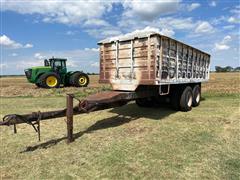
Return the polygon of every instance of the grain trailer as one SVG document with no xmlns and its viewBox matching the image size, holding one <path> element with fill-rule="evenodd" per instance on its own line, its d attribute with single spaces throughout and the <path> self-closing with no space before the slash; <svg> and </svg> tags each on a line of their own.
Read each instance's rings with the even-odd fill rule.
<svg viewBox="0 0 240 180">
<path fill-rule="evenodd" d="M 67 116 L 67 129 L 69 142 L 73 141 L 73 115 L 92 112 L 124 105 L 131 101 L 136 101 L 136 104 L 141 107 L 150 107 L 167 103 L 172 105 L 175 110 L 190 111 L 192 107 L 196 107 L 200 104 L 201 96 L 201 83 L 208 81 L 209 77 L 210 59 L 210 55 L 198 49 L 172 38 L 160 34 L 156 32 L 143 32 L 139 33 L 132 33 L 117 37 L 105 39 L 99 42 L 100 66 L 100 72 L 99 83 L 111 83 L 112 90 L 91 95 L 82 100 L 78 99 L 79 103 L 77 106 L 73 107 L 73 98 L 77 99 L 73 94 L 67 95 L 67 106 L 65 109 L 47 112 L 35 112 L 23 115 L 13 114 L 6 115 L 0 123 L 0 126 L 10 125 L 14 125 L 14 130 L 16 133 L 16 124 L 25 123 L 32 125 L 40 137 L 40 121 L 60 117 Z"/>
</svg>

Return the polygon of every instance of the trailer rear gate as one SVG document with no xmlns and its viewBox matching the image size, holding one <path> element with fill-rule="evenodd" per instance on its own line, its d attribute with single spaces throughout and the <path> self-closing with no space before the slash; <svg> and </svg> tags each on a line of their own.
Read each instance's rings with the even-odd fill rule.
<svg viewBox="0 0 240 180">
<path fill-rule="evenodd" d="M 100 83 L 110 83 L 114 90 L 126 90 L 133 91 L 140 85 L 158 85 L 169 84 L 192 83 L 207 81 L 209 78 L 209 73 L 210 55 L 190 46 L 171 38 L 155 33 L 150 33 L 148 34 L 116 39 L 113 41 L 107 39 L 99 42 L 100 48 Z"/>
</svg>

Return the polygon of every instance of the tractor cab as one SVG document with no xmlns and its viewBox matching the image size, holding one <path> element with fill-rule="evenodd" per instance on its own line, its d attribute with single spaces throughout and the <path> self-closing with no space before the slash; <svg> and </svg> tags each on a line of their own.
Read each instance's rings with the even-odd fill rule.
<svg viewBox="0 0 240 180">
<path fill-rule="evenodd" d="M 46 58 L 44 61 L 44 66 L 51 66 L 51 67 L 53 70 L 54 71 L 61 74 L 64 73 L 68 72 L 67 71 L 66 64 L 67 59 L 57 58 L 52 58 L 48 60 Z"/>
</svg>

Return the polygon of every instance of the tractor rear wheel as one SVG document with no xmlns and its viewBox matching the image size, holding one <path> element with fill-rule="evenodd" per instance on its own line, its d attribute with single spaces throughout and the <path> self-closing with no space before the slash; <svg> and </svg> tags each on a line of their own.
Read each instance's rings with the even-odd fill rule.
<svg viewBox="0 0 240 180">
<path fill-rule="evenodd" d="M 36 83 L 34 84 L 38 87 L 41 87 L 40 83 Z"/>
<path fill-rule="evenodd" d="M 50 73 L 46 73 L 40 76 L 39 81 L 39 85 L 44 88 L 58 88 L 60 85 L 60 76 L 57 74 L 52 72 Z"/>
<path fill-rule="evenodd" d="M 89 83 L 89 79 L 88 75 L 84 73 L 77 72 L 75 73 L 74 74 L 70 76 L 70 81 L 69 79 L 70 84 L 76 87 L 87 87 Z"/>
</svg>

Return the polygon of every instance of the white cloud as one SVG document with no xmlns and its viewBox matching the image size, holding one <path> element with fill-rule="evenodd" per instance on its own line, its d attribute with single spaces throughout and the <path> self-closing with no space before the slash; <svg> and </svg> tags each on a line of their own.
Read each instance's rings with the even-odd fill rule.
<svg viewBox="0 0 240 180">
<path fill-rule="evenodd" d="M 84 48 L 85 51 L 90 51 L 99 52 L 99 48 Z"/>
<path fill-rule="evenodd" d="M 129 33 L 118 35 L 120 36 L 115 36 L 109 37 L 108 36 L 107 41 L 113 41 L 119 39 L 127 39 L 133 36 L 137 37 L 140 34 L 144 34 L 142 33 L 148 34 L 149 32 L 153 32 L 160 33 L 158 28 L 150 27 L 148 26 L 143 29 L 137 29 L 134 31 Z"/>
<path fill-rule="evenodd" d="M 214 32 L 214 28 L 213 27 L 210 23 L 206 21 L 201 21 L 203 22 L 200 22 L 197 26 L 195 30 L 195 33 L 200 33 L 198 34 L 205 33 L 213 33 Z"/>
<path fill-rule="evenodd" d="M 191 17 L 185 18 L 180 18 L 168 17 L 164 17 L 166 18 L 161 18 L 157 21 L 157 25 L 158 23 L 160 27 L 170 28 L 170 27 L 174 29 L 182 30 L 184 29 L 188 30 L 194 28 L 196 26 Z"/>
<path fill-rule="evenodd" d="M 236 17 L 231 16 L 231 17 L 228 18 L 228 22 L 231 23 L 240 23 L 240 19 Z"/>
<path fill-rule="evenodd" d="M 45 56 L 43 56 L 39 53 L 35 53 L 34 56 L 35 58 L 41 60 L 45 58 Z"/>
<path fill-rule="evenodd" d="M 0 35 L 0 44 L 6 47 L 13 48 L 20 48 L 23 46 L 21 44 L 16 42 L 12 40 L 8 37 L 6 35 L 2 35 L 1 37 Z"/>
<path fill-rule="evenodd" d="M 232 40 L 231 36 L 227 35 L 228 36 L 225 36 L 221 42 L 217 43 L 215 43 L 215 48 L 213 49 L 218 51 L 219 50 L 226 50 L 230 48 L 229 44 L 228 46 L 229 42 L 233 41 Z"/>
<path fill-rule="evenodd" d="M 211 23 L 211 24 L 216 25 L 221 24 L 219 23 L 225 22 L 227 18 L 226 17 L 222 15 L 223 16 L 217 17 L 212 18 Z"/>
<path fill-rule="evenodd" d="M 84 26 L 109 26 L 110 24 L 104 20 L 100 19 L 87 19 L 89 20 L 85 21 Z"/>
<path fill-rule="evenodd" d="M 215 43 L 215 50 L 226 50 L 230 48 L 228 45 L 224 44 Z"/>
<path fill-rule="evenodd" d="M 227 43 L 231 41 L 232 40 L 231 36 L 228 35 L 224 37 L 222 41 L 222 43 Z"/>
<path fill-rule="evenodd" d="M 97 18 L 102 16 L 106 12 L 111 10 L 113 2 L 109 1 L 68 1 L 36 1 L 22 0 L 21 2 L 15 1 L 10 2 L 6 0 L 2 0 L 2 10 L 8 10 L 17 12 L 21 14 L 38 14 L 42 15 L 42 20 L 49 23 L 52 22 L 56 22 L 65 24 L 69 25 L 70 24 L 81 24 L 85 21 L 93 18 Z"/>
<path fill-rule="evenodd" d="M 13 53 L 9 55 L 13 57 L 15 57 L 19 55 L 17 53 Z"/>
<path fill-rule="evenodd" d="M 197 3 L 192 3 L 192 4 L 187 6 L 188 11 L 193 11 L 193 10 L 198 8 L 202 5 L 201 4 Z"/>
<path fill-rule="evenodd" d="M 209 4 L 209 6 L 214 7 L 216 7 L 217 3 L 216 5 L 216 1 L 211 1 Z"/>
<path fill-rule="evenodd" d="M 154 27 L 158 28 L 161 33 L 166 35 L 169 36 L 174 36 L 176 31 L 177 32 L 182 31 L 188 32 L 188 34 L 194 35 L 207 34 L 215 32 L 215 29 L 209 22 L 205 21 L 195 20 L 191 17 L 185 17 L 187 18 L 179 17 L 175 17 L 171 16 L 169 17 L 163 17 L 158 19 L 151 22 L 139 21 L 137 22 L 131 19 L 125 19 L 127 20 L 122 19 L 119 24 L 119 26 L 123 29 L 127 29 L 129 33 L 129 31 L 133 31 L 137 29 L 143 29 L 143 28 L 148 26 L 150 27 Z"/>
<path fill-rule="evenodd" d="M 131 31 L 135 31 L 137 29 L 143 29 L 148 26 L 157 28 L 158 30 L 164 32 L 165 35 L 167 33 L 166 29 L 169 30 L 167 34 L 168 36 L 172 36 L 175 34 L 175 30 L 188 31 L 194 29 L 196 26 L 198 21 L 196 22 L 195 23 L 191 17 L 184 18 L 180 17 L 162 17 L 164 18 L 159 18 L 155 20 L 150 22 L 142 21 L 135 21 L 135 20 L 130 18 L 126 19 L 122 19 L 118 24 L 121 29 L 126 30 L 127 30 L 127 32 Z M 170 31 L 171 29 L 171 33 Z"/>
<path fill-rule="evenodd" d="M 130 1 L 124 1 L 123 6 L 126 11 L 125 10 L 124 16 L 131 17 L 136 16 L 143 20 L 152 20 L 158 17 L 159 15 L 172 13 L 177 11 L 179 7 L 179 4 L 180 0 L 172 0 L 164 1 L 166 0 L 151 1 L 137 0 L 134 0 Z"/>
<path fill-rule="evenodd" d="M 229 11 L 232 13 L 238 15 L 236 14 L 240 14 L 240 6 L 238 6 L 240 5 L 236 6 L 232 9 Z"/>
<path fill-rule="evenodd" d="M 26 44 L 24 45 L 20 43 L 16 42 L 8 37 L 9 36 L 3 35 L 1 36 L 0 37 L 0 45 L 4 47 L 5 48 L 13 49 L 26 48 L 31 48 L 34 46 L 31 44 Z"/>
<path fill-rule="evenodd" d="M 229 30 L 235 28 L 235 26 L 233 25 L 226 25 L 228 26 L 223 26 L 223 29 Z"/>
<path fill-rule="evenodd" d="M 95 62 L 90 65 L 93 67 L 99 67 L 99 62 Z"/>
<path fill-rule="evenodd" d="M 41 66 L 43 64 L 42 60 L 33 61 L 31 60 L 29 61 L 25 60 L 21 60 L 17 62 L 16 68 L 22 71 L 23 73 L 23 70 L 30 67 Z"/>
<path fill-rule="evenodd" d="M 0 64 L 0 69 L 2 70 L 8 67 L 7 64 L 3 63 Z"/>
<path fill-rule="evenodd" d="M 66 64 L 68 68 L 69 67 L 74 67 L 72 68 L 78 67 L 78 65 L 76 61 L 71 60 L 67 60 Z"/>
<path fill-rule="evenodd" d="M 27 43 L 29 44 L 24 45 L 24 48 L 32 48 L 33 46 L 34 45 Z"/>
<path fill-rule="evenodd" d="M 85 30 L 88 34 L 98 39 L 100 39 L 112 36 L 116 36 L 122 34 L 122 32 L 118 29 L 120 28 L 110 26 L 109 27 L 95 28 L 93 28 Z"/>
<path fill-rule="evenodd" d="M 172 36 L 176 33 L 171 29 L 163 28 L 160 30 L 157 28 L 148 26 L 142 29 L 136 29 L 135 31 L 117 36 L 108 37 L 108 38 L 104 40 L 109 41 L 114 41 L 118 39 L 127 39 L 133 37 L 133 36 L 138 37 L 138 36 L 143 34 L 148 35 L 150 33 L 159 33 L 166 36 Z"/>
<path fill-rule="evenodd" d="M 136 18 L 144 21 L 148 21 L 153 20 L 159 18 L 160 15 L 172 13 L 176 12 L 179 8 L 180 0 L 162 0 L 152 1 L 136 0 L 130 1 L 126 0 L 106 1 L 91 1 L 93 0 L 85 1 L 43 1 L 45 0 L 38 1 L 34 1 L 22 0 L 21 3 L 14 1 L 10 2 L 6 0 L 2 0 L 2 11 L 10 10 L 22 14 L 37 14 L 38 21 L 42 21 L 48 23 L 60 23 L 68 25 L 81 25 L 88 34 L 96 38 L 103 38 L 122 34 L 122 31 L 127 31 L 111 24 L 102 18 L 108 12 L 112 10 L 113 4 L 121 4 L 123 7 L 123 14 L 119 14 L 119 18 L 123 20 L 122 24 L 126 24 L 125 21 L 127 20 L 131 21 L 132 20 L 137 24 L 141 21 L 136 21 Z M 132 30 L 136 29 L 139 27 L 133 26 L 126 26 Z M 72 35 L 75 33 L 71 31 L 67 31 L 65 35 Z M 191 8 L 195 9 L 198 3 L 192 3 Z M 141 28 L 148 26 L 145 25 L 139 28 Z M 102 27 L 100 28 L 93 28 L 91 27 Z"/>
<path fill-rule="evenodd" d="M 175 33 L 172 29 L 163 28 L 162 30 L 161 28 L 160 34 L 171 37 L 173 37 Z"/>
<path fill-rule="evenodd" d="M 77 33 L 74 31 L 69 31 L 71 30 L 68 31 L 64 34 L 71 36 L 71 35 L 75 35 Z"/>
</svg>

